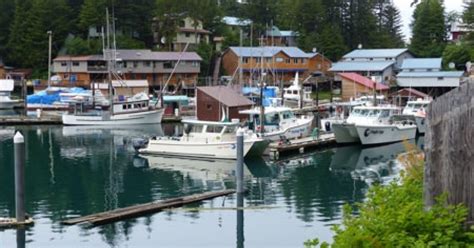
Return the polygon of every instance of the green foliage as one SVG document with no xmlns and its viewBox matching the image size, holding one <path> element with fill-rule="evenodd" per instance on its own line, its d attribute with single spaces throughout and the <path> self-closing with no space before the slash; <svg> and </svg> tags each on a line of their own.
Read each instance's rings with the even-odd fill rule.
<svg viewBox="0 0 474 248">
<path fill-rule="evenodd" d="M 87 33 L 89 27 L 94 26 L 105 26 L 105 10 L 106 4 L 105 0 L 84 0 L 83 4 L 80 11 L 78 23 L 78 27 L 82 30 L 83 33 Z"/>
<path fill-rule="evenodd" d="M 348 205 L 344 207 L 344 211 L 342 225 L 334 226 L 335 235 L 332 247 L 468 247 L 474 245 L 474 230 L 465 230 L 464 225 L 468 212 L 467 208 L 461 205 L 452 206 L 446 204 L 447 195 L 440 196 L 436 204 L 429 209 L 425 209 L 423 202 L 423 163 L 413 152 L 408 154 L 406 173 L 402 174 L 401 182 L 393 182 L 386 186 L 373 186 L 368 193 L 366 202 L 359 204 L 359 214 L 356 216 L 352 214 L 354 210 Z"/>
<path fill-rule="evenodd" d="M 210 75 L 211 71 L 211 62 L 213 58 L 213 48 L 210 44 L 200 43 L 196 49 L 196 51 L 202 59 L 202 60 L 200 68 L 201 72 L 201 76 L 205 76 Z"/>
<path fill-rule="evenodd" d="M 15 2 L 11 0 L 0 0 L 0 14 L 1 12 L 0 19 L 0 59 L 6 56 L 6 45 L 8 41 L 9 37 L 9 29 L 12 24 L 13 19 L 11 18 L 14 14 L 15 6 Z"/>
<path fill-rule="evenodd" d="M 467 4 L 463 13 L 462 18 L 464 23 L 467 27 L 468 29 L 473 30 L 474 30 L 474 2 L 469 2 L 471 3 Z M 474 32 L 470 32 L 465 39 L 465 41 L 469 43 L 472 46 L 474 46 Z"/>
<path fill-rule="evenodd" d="M 414 21 L 412 24 L 413 30 L 413 34 L 411 42 L 410 49 L 417 57 L 439 57 L 442 55 L 446 42 L 446 30 L 444 14 L 444 8 L 440 0 L 422 0 L 417 6 L 413 15 Z"/>
<path fill-rule="evenodd" d="M 464 70 L 465 64 L 467 62 L 471 60 L 470 51 L 467 45 L 463 44 L 452 44 L 445 47 L 443 54 L 443 66 L 446 70 L 451 68 L 448 68 L 448 64 L 452 62 L 456 65 L 456 69 L 460 69 Z"/>
</svg>

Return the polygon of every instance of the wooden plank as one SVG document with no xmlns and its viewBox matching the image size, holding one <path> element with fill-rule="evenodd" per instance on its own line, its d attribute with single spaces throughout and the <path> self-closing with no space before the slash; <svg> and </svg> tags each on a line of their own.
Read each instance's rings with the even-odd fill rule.
<svg viewBox="0 0 474 248">
<path fill-rule="evenodd" d="M 66 225 L 71 225 L 88 222 L 94 225 L 101 225 L 120 220 L 132 218 L 158 212 L 164 209 L 179 207 L 183 205 L 195 202 L 201 201 L 231 194 L 235 193 L 235 190 L 226 190 L 222 191 L 210 192 L 188 196 L 169 199 L 161 201 L 137 205 L 113 210 L 90 215 L 82 217 L 75 218 L 63 221 L 61 222 Z"/>
<path fill-rule="evenodd" d="M 442 96 L 431 103 L 427 113 L 427 131 L 425 135 L 425 147 L 426 161 L 424 183 L 424 193 L 425 203 L 428 207 L 434 204 L 438 196 L 446 192 L 448 195 L 448 204 L 458 204 L 463 203 L 469 210 L 468 221 L 472 222 L 474 218 L 474 184 L 474 164 L 470 161 L 474 161 L 474 82 L 466 83 Z"/>
</svg>

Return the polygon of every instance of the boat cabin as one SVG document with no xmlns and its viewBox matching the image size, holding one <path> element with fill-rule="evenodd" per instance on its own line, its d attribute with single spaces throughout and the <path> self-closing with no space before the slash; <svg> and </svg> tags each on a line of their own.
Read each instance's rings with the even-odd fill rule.
<svg viewBox="0 0 474 248">
<path fill-rule="evenodd" d="M 403 114 L 410 115 L 417 114 L 419 111 L 424 112 L 425 112 L 429 105 L 431 101 L 418 99 L 417 101 L 408 101 L 407 104 L 403 110 Z"/>
<path fill-rule="evenodd" d="M 228 122 L 213 122 L 209 121 L 187 120 L 183 120 L 184 128 L 184 134 L 182 138 L 187 141 L 206 142 L 216 142 L 235 141 L 237 129 L 240 127 L 240 123 L 238 121 Z"/>
<path fill-rule="evenodd" d="M 288 126 L 296 122 L 297 118 L 291 109 L 286 107 L 269 107 L 264 109 L 264 124 L 265 132 L 272 132 L 284 127 Z M 249 110 L 240 111 L 241 114 L 249 115 L 248 124 L 249 129 L 259 133 L 260 131 L 261 119 L 260 114 L 260 109 L 259 107 Z"/>
<path fill-rule="evenodd" d="M 378 121 L 380 122 L 388 120 L 392 116 L 401 114 L 400 108 L 393 106 L 360 106 L 354 108 L 347 120 L 347 122 L 351 123 L 364 121 L 371 122 Z"/>
</svg>

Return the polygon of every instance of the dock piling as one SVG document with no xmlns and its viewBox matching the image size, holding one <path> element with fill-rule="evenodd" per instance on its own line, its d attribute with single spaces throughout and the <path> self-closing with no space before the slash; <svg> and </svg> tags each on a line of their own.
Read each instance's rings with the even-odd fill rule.
<svg viewBox="0 0 474 248">
<path fill-rule="evenodd" d="M 24 195 L 25 197 L 24 190 L 24 177 L 25 155 L 25 147 L 24 138 L 22 134 L 18 131 L 14 137 L 14 154 L 15 176 L 15 192 L 16 218 L 17 222 L 21 223 L 25 222 L 25 205 L 24 200 L 25 202 Z"/>
<path fill-rule="evenodd" d="M 236 171 L 237 189 L 237 193 L 244 193 L 243 176 L 244 178 L 244 167 L 243 169 L 244 163 L 244 133 L 243 129 L 239 128 L 237 132 L 237 158 Z"/>
</svg>

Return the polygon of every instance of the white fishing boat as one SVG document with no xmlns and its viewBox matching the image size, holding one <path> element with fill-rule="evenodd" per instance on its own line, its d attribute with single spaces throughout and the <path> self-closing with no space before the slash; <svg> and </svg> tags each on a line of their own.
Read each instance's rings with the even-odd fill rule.
<svg viewBox="0 0 474 248">
<path fill-rule="evenodd" d="M 112 78 L 113 76 L 120 85 L 125 85 L 125 81 L 121 79 L 116 70 L 117 55 L 116 46 L 113 47 L 108 43 L 106 48 L 103 51 L 104 59 L 107 63 L 107 74 L 108 98 L 109 102 L 108 106 L 99 106 L 100 110 L 96 108 L 90 109 L 85 102 L 80 102 L 74 103 L 74 111 L 63 115 L 62 120 L 64 125 L 105 125 L 109 126 L 147 124 L 154 124 L 161 123 L 163 115 L 163 109 L 157 108 L 151 104 L 149 97 L 145 92 L 139 93 L 131 97 L 115 96 L 115 86 Z M 108 12 L 107 19 L 108 21 Z"/>
<path fill-rule="evenodd" d="M 211 122 L 192 120 L 185 120 L 182 122 L 186 125 L 184 135 L 180 137 L 154 137 L 144 144 L 142 149 L 140 143 L 135 146 L 140 154 L 150 154 L 194 158 L 229 159 L 236 159 L 236 134 L 240 124 L 237 122 Z M 249 130 L 244 131 L 244 156 L 249 155 L 252 149 L 252 155 L 262 155 L 268 143 Z"/>
<path fill-rule="evenodd" d="M 303 102 L 306 103 L 312 103 L 313 101 L 311 94 L 312 93 L 311 88 L 302 87 L 299 82 L 299 76 L 298 71 L 295 76 L 295 78 L 292 85 L 287 88 L 284 88 L 283 96 L 284 100 L 284 102 L 289 102 L 300 103 L 302 97 Z"/>
<path fill-rule="evenodd" d="M 364 145 L 374 145 L 391 143 L 398 142 L 403 140 L 407 140 L 414 139 L 416 136 L 417 127 L 415 123 L 408 120 L 395 120 L 392 118 L 387 121 L 367 123 L 362 123 L 360 122 L 355 125 L 360 141 Z"/>
<path fill-rule="evenodd" d="M 287 107 L 264 107 L 264 131 L 260 130 L 261 125 L 260 124 L 260 107 L 256 107 L 249 110 L 245 110 L 238 112 L 241 114 L 249 115 L 248 124 L 249 129 L 259 134 L 266 140 L 275 141 L 279 140 L 283 137 L 287 139 L 291 139 L 309 136 L 311 132 L 311 127 L 314 117 L 315 116 L 303 116 L 300 118 L 296 117 L 291 109 Z"/>
<path fill-rule="evenodd" d="M 407 104 L 403 110 L 402 114 L 407 115 L 411 115 L 415 117 L 418 133 L 423 134 L 425 133 L 426 129 L 426 125 L 425 121 L 426 117 L 426 111 L 428 107 L 432 100 L 428 100 L 418 99 L 415 101 L 408 101 Z"/>
<path fill-rule="evenodd" d="M 383 122 L 388 119 L 393 115 L 400 114 L 401 110 L 398 107 L 390 105 L 380 105 L 376 106 L 362 106 L 354 107 L 351 113 L 348 118 L 344 121 L 340 123 L 332 123 L 332 129 L 335 135 L 336 141 L 338 143 L 356 143 L 360 142 L 359 135 L 356 128 L 356 124 L 366 124 L 379 123 Z"/>
<path fill-rule="evenodd" d="M 21 101 L 19 100 L 14 100 L 10 98 L 11 93 L 14 89 L 14 80 L 8 79 L 6 80 L 0 80 L 0 109 L 11 109 L 18 105 Z"/>
</svg>

